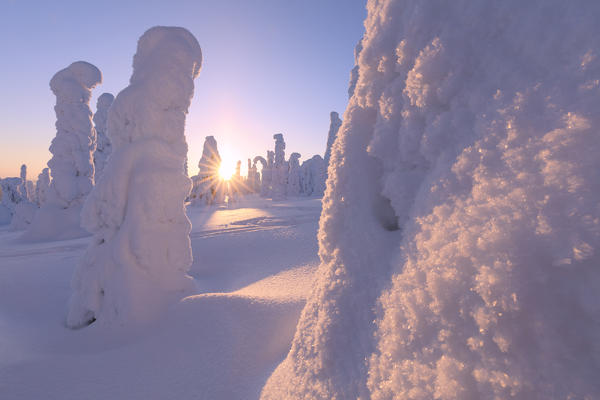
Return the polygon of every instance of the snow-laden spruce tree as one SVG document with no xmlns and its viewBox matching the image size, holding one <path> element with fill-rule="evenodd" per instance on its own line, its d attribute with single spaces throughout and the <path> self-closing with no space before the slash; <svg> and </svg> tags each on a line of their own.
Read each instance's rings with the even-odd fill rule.
<svg viewBox="0 0 600 400">
<path fill-rule="evenodd" d="M 324 160 L 326 165 L 328 167 L 331 154 L 331 150 L 337 136 L 339 129 L 342 124 L 342 120 L 339 118 L 339 114 L 333 110 L 330 114 L 330 126 L 328 134 L 326 151 L 325 153 Z"/>
<path fill-rule="evenodd" d="M 198 174 L 193 179 L 193 188 L 190 197 L 191 205 L 205 205 L 220 204 L 224 202 L 226 188 L 219 175 L 219 171 L 221 160 L 216 139 L 212 136 L 206 136 L 204 142 L 202 155 L 198 165 L 199 170 Z"/>
<path fill-rule="evenodd" d="M 264 399 L 545 399 L 600 399 L 600 305 L 597 294 L 600 288 L 600 156 L 600 41 L 600 3 L 547 0 L 487 2 L 470 1 L 372 0 L 367 5 L 366 33 L 359 59 L 359 78 L 333 150 L 319 233 L 321 263 L 313 290 L 299 320 L 290 353 L 272 375 L 262 393 Z"/>
<path fill-rule="evenodd" d="M 302 154 L 295 152 L 290 155 L 288 162 L 289 167 L 288 171 L 287 192 L 288 196 L 299 196 L 301 192 L 300 177 L 300 173 L 301 173 L 299 160 Z"/>
<path fill-rule="evenodd" d="M 73 293 L 69 305 L 67 324 L 71 327 L 80 327 L 97 320 L 103 323 L 132 323 L 150 320 L 172 301 L 180 298 L 194 289 L 193 279 L 186 274 L 192 262 L 189 234 L 191 225 L 185 214 L 184 201 L 191 188 L 191 180 L 182 174 L 187 147 L 184 132 L 186 117 L 194 89 L 194 80 L 199 74 L 202 56 L 198 42 L 189 31 L 178 27 L 154 27 L 145 32 L 139 39 L 129 86 L 119 93 L 108 113 L 108 133 L 113 149 L 101 179 L 90 194 L 82 212 L 83 226 L 94 234 L 93 241 L 75 272 L 72 282 Z"/>
<path fill-rule="evenodd" d="M 31 199 L 35 197 L 34 193 L 29 193 L 27 177 L 27 168 L 26 164 L 23 164 L 20 169 L 20 182 L 16 189 L 20 196 L 20 201 L 17 202 L 14 207 L 9 229 L 12 231 L 18 231 L 27 229 L 31 224 L 38 209 L 37 204 Z"/>
<path fill-rule="evenodd" d="M 38 176 L 38 180 L 37 180 L 35 189 L 36 193 L 36 197 L 38 206 L 42 206 L 46 202 L 47 198 L 47 193 L 49 189 L 50 185 L 50 176 L 48 168 L 44 168 Z"/>
<path fill-rule="evenodd" d="M 322 196 L 324 193 L 326 180 L 327 166 L 323 158 L 320 155 L 316 155 L 311 158 L 303 162 L 299 170 L 300 179 L 301 193 L 306 196 Z"/>
<path fill-rule="evenodd" d="M 46 202 L 36 215 L 34 221 L 23 236 L 24 240 L 57 240 L 84 236 L 89 234 L 81 228 L 80 213 L 84 201 L 94 184 L 94 174 L 93 155 L 96 145 L 96 134 L 92 122 L 92 114 L 89 104 L 92 89 L 102 81 L 101 71 L 90 63 L 78 61 L 55 74 L 50 82 L 50 87 L 56 97 L 55 111 L 57 118 L 56 125 L 57 133 L 50 147 L 50 152 L 54 155 L 48 162 L 51 171 L 52 179 Z"/>
<path fill-rule="evenodd" d="M 0 202 L 0 224 L 9 224 L 11 221 L 15 212 L 16 205 L 24 200 L 20 189 L 22 182 L 22 178 L 12 177 L 0 179 L 0 187 L 2 195 Z"/>
<path fill-rule="evenodd" d="M 27 182 L 27 168 L 26 164 L 22 164 L 20 169 L 20 173 L 21 183 L 18 189 L 21 193 L 21 197 L 26 200 L 29 200 L 29 196 Z"/>
<path fill-rule="evenodd" d="M 93 117 L 93 120 L 97 136 L 97 143 L 93 158 L 95 169 L 95 180 L 98 181 L 106 164 L 111 152 L 111 144 L 106 132 L 107 128 L 107 123 L 108 111 L 114 100 L 114 96 L 110 93 L 104 93 L 97 98 L 96 112 Z"/>
<path fill-rule="evenodd" d="M 274 161 L 272 172 L 272 179 L 271 184 L 272 188 L 271 193 L 272 200 L 281 200 L 286 198 L 287 192 L 288 164 L 285 159 L 285 143 L 283 134 L 279 133 L 272 136 L 275 140 Z"/>
<path fill-rule="evenodd" d="M 265 198 L 270 196 L 270 189 L 272 173 L 272 156 L 269 163 L 264 157 L 260 156 L 256 156 L 253 161 L 254 165 L 260 162 L 262 166 L 260 176 L 261 174 L 260 181 L 260 196 Z M 269 151 L 267 154 L 269 159 Z"/>
</svg>

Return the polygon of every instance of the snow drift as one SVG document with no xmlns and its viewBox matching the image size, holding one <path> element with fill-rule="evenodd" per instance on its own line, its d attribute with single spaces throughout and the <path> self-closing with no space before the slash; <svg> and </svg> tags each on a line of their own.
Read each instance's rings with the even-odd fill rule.
<svg viewBox="0 0 600 400">
<path fill-rule="evenodd" d="M 290 353 L 263 388 L 262 398 L 485 399 L 531 399 L 600 398 L 600 304 L 596 295 L 600 289 L 599 249 L 600 243 L 600 113 L 599 4 L 592 2 L 537 1 L 472 2 L 374 1 L 369 2 L 356 86 L 333 149 L 319 235 L 321 264 L 315 286 L 300 319 Z"/>
<path fill-rule="evenodd" d="M 133 72 L 129 86 L 120 92 L 110 108 L 108 116 L 108 134 L 113 148 L 112 153 L 101 178 L 90 194 L 82 212 L 82 225 L 95 235 L 92 242 L 73 277 L 73 294 L 70 301 L 67 322 L 70 327 L 83 326 L 96 320 L 106 323 L 144 322 L 151 319 L 154 314 L 161 311 L 173 298 L 180 298 L 193 288 L 193 279 L 186 274 L 192 261 L 189 233 L 191 226 L 184 209 L 184 200 L 191 189 L 191 181 L 182 173 L 187 149 L 184 133 L 185 121 L 194 88 L 193 80 L 198 76 L 202 59 L 200 47 L 194 36 L 185 29 L 176 27 L 153 27 L 140 38 L 133 62 Z"/>
</svg>

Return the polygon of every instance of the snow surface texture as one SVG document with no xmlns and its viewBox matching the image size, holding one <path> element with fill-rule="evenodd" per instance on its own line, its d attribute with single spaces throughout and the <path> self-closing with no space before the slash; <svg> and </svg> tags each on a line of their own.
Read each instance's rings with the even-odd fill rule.
<svg viewBox="0 0 600 400">
<path fill-rule="evenodd" d="M 94 176 L 93 153 L 96 147 L 96 134 L 92 124 L 92 113 L 89 107 L 91 90 L 102 81 L 102 74 L 94 65 L 81 61 L 73 63 L 68 67 L 56 73 L 49 84 L 56 97 L 55 111 L 57 118 L 56 125 L 57 133 L 49 149 L 53 156 L 48 163 L 51 171 L 52 179 L 46 202 L 36 215 L 33 222 L 21 239 L 28 241 L 47 240 L 58 240 L 88 235 L 80 226 L 80 211 L 85 198 L 94 185 Z"/>
<path fill-rule="evenodd" d="M 194 36 L 185 29 L 176 27 L 154 27 L 145 32 L 139 40 L 133 63 L 133 72 L 129 86 L 119 93 L 108 113 L 108 132 L 113 148 L 109 164 L 105 167 L 102 178 L 88 197 L 82 212 L 82 225 L 94 234 L 93 241 L 74 274 L 67 323 L 69 327 L 80 327 L 97 320 L 103 324 L 145 322 L 150 320 L 174 299 L 193 289 L 193 281 L 186 273 L 193 262 L 189 236 L 191 225 L 185 214 L 184 201 L 191 188 L 191 181 L 182 172 L 187 149 L 184 133 L 185 121 L 194 88 L 193 80 L 199 75 L 202 58 L 200 46 Z"/>
<path fill-rule="evenodd" d="M 110 93 L 104 93 L 97 98 L 96 112 L 93 117 L 93 120 L 97 136 L 97 142 L 96 149 L 94 153 L 95 179 L 97 182 L 101 175 L 112 149 L 111 144 L 106 132 L 107 128 L 107 118 L 109 109 L 114 100 L 114 96 Z"/>
<path fill-rule="evenodd" d="M 228 400 L 256 400 L 266 379 L 288 351 L 299 315 L 312 284 L 312 276 L 318 264 L 316 235 L 321 207 L 321 199 L 298 199 L 275 203 L 257 196 L 245 196 L 235 208 L 215 207 L 188 207 L 187 211 L 193 227 L 190 237 L 195 258 L 189 272 L 199 285 L 198 291 L 179 302 L 151 326 L 114 326 L 95 323 L 85 329 L 69 330 L 64 323 L 64 308 L 69 296 L 69 283 L 78 260 L 82 258 L 90 238 L 44 243 L 14 243 L 15 234 L 0 226 L 0 399 L 5 400 L 41 399 L 46 400 L 161 400 L 169 399 Z"/>
<path fill-rule="evenodd" d="M 198 165 L 199 169 L 198 175 L 193 177 L 193 186 L 190 198 L 192 205 L 205 205 L 220 204 L 224 202 L 225 194 L 225 187 L 219 175 L 219 171 L 221 160 L 216 139 L 212 136 L 206 136 L 203 148 L 203 152 Z"/>
<path fill-rule="evenodd" d="M 331 149 L 336 138 L 340 127 L 342 125 L 342 121 L 339 117 L 338 113 L 333 110 L 330 114 L 330 126 L 328 134 L 326 151 L 325 153 L 324 160 L 326 165 L 328 167 L 331 154 Z"/>
<path fill-rule="evenodd" d="M 600 289 L 599 250 L 600 242 L 600 139 L 600 54 L 599 33 L 600 3 L 552 1 L 456 2 L 369 1 L 364 47 L 359 56 L 359 78 L 333 151 L 319 234 L 321 263 L 314 288 L 300 319 L 290 354 L 270 378 L 262 393 L 263 399 L 289 398 L 458 399 L 600 399 L 600 305 L 597 294 Z"/>
</svg>

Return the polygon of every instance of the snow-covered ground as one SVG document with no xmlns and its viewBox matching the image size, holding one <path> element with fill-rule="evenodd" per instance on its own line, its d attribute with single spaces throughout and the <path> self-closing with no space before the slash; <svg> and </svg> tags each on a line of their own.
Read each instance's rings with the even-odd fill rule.
<svg viewBox="0 0 600 400">
<path fill-rule="evenodd" d="M 194 260 L 190 272 L 198 286 L 198 294 L 184 299 L 151 325 L 124 328 L 97 324 L 78 330 L 68 329 L 65 324 L 71 277 L 91 237 L 55 242 L 23 244 L 14 241 L 22 232 L 9 232 L 6 226 L 0 227 L 0 396 L 1 400 L 24 399 L 257 399 L 266 380 L 287 353 L 318 262 L 316 234 L 321 207 L 320 198 L 273 202 L 250 196 L 231 208 L 187 208 L 193 228 L 191 238 Z"/>
</svg>

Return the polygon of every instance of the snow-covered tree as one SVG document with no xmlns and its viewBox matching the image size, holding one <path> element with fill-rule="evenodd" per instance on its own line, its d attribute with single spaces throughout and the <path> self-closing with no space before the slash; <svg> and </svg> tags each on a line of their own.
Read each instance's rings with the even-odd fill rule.
<svg viewBox="0 0 600 400">
<path fill-rule="evenodd" d="M 327 145 L 325 154 L 324 159 L 326 165 L 328 167 L 330 158 L 332 146 L 335 141 L 339 129 L 342 124 L 342 120 L 339 117 L 338 113 L 333 110 L 330 114 L 330 126 L 328 134 Z"/>
<path fill-rule="evenodd" d="M 192 178 L 193 182 L 193 188 L 190 197 L 191 205 L 204 205 L 219 204 L 224 202 L 226 188 L 219 175 L 219 170 L 221 162 L 221 158 L 219 154 L 217 142 L 214 136 L 206 136 L 203 148 L 203 152 L 198 165 L 199 170 L 198 174 Z"/>
<path fill-rule="evenodd" d="M 14 216 L 16 205 L 24 200 L 20 188 L 22 184 L 22 178 L 10 177 L 8 178 L 0 179 L 0 186 L 2 194 L 0 202 L 0 224 L 9 224 Z"/>
<path fill-rule="evenodd" d="M 96 112 L 93 117 L 93 120 L 97 136 L 97 142 L 96 149 L 94 153 L 95 179 L 97 181 L 101 175 L 112 149 L 111 144 L 106 132 L 108 111 L 114 100 L 114 96 L 110 93 L 104 93 L 97 98 Z"/>
<path fill-rule="evenodd" d="M 281 200 L 286 198 L 287 194 L 288 165 L 285 159 L 285 142 L 283 138 L 283 134 L 279 133 L 272 136 L 275 140 L 275 148 L 274 157 L 275 157 L 272 171 L 271 192 L 271 197 L 275 200 Z"/>
<path fill-rule="evenodd" d="M 72 282 L 73 292 L 69 305 L 67 324 L 71 327 L 80 327 L 97 320 L 103 323 L 120 323 L 150 320 L 170 303 L 194 289 L 193 279 L 186 274 L 193 260 L 189 237 L 191 225 L 185 214 L 184 201 L 191 188 L 191 180 L 182 173 L 187 147 L 184 131 L 186 117 L 194 89 L 194 79 L 199 75 L 202 57 L 199 43 L 189 31 L 178 27 L 154 27 L 145 32 L 138 41 L 130 84 L 118 94 L 108 113 L 108 133 L 113 149 L 102 178 L 88 197 L 82 213 L 82 224 L 95 236 L 76 272 Z"/>
<path fill-rule="evenodd" d="M 84 236 L 89 234 L 81 228 L 80 217 L 81 208 L 86 197 L 94 185 L 94 176 L 93 153 L 96 147 L 96 134 L 92 122 L 92 113 L 89 107 L 91 90 L 102 81 L 101 73 L 94 65 L 79 60 L 55 74 L 49 84 L 56 97 L 55 111 L 57 118 L 56 125 L 57 133 L 50 147 L 50 152 L 54 155 L 48 163 L 52 178 L 46 202 L 36 215 L 35 219 L 22 238 L 28 240 L 57 240 Z"/>
<path fill-rule="evenodd" d="M 332 155 L 319 232 L 320 266 L 287 357 L 266 383 L 262 399 L 581 399 L 600 399 L 600 310 L 597 293 L 600 286 L 600 141 L 598 137 L 600 126 L 600 41 L 600 3 L 551 0 L 475 1 L 369 0 L 357 88 L 349 103 Z"/>
<path fill-rule="evenodd" d="M 35 187 L 37 202 L 40 207 L 46 202 L 47 198 L 47 193 L 49 189 L 50 185 L 50 176 L 48 168 L 44 168 L 38 176 L 38 179 L 36 183 L 36 189 Z"/>
<path fill-rule="evenodd" d="M 290 196 L 299 196 L 301 192 L 301 180 L 300 176 L 301 172 L 300 167 L 299 160 L 301 156 L 299 153 L 295 152 L 290 155 L 288 162 L 289 168 L 288 172 L 287 193 Z"/>
<path fill-rule="evenodd" d="M 304 161 L 300 167 L 300 185 L 302 194 L 306 196 L 322 196 L 325 190 L 326 172 L 326 163 L 320 155 L 316 155 L 309 159 Z"/>
<path fill-rule="evenodd" d="M 264 157 L 260 156 L 256 156 L 253 161 L 255 166 L 260 162 L 262 166 L 261 172 L 261 176 L 260 183 L 261 181 L 260 190 L 260 196 L 264 198 L 269 197 L 270 193 L 270 189 L 272 170 L 272 156 L 269 163 Z M 268 153 L 268 159 L 269 157 L 269 151 Z"/>
<path fill-rule="evenodd" d="M 28 200 L 29 200 L 29 196 L 27 184 L 27 168 L 26 164 L 22 164 L 20 171 L 21 184 L 20 184 L 18 189 L 20 192 L 23 199 Z"/>
</svg>

